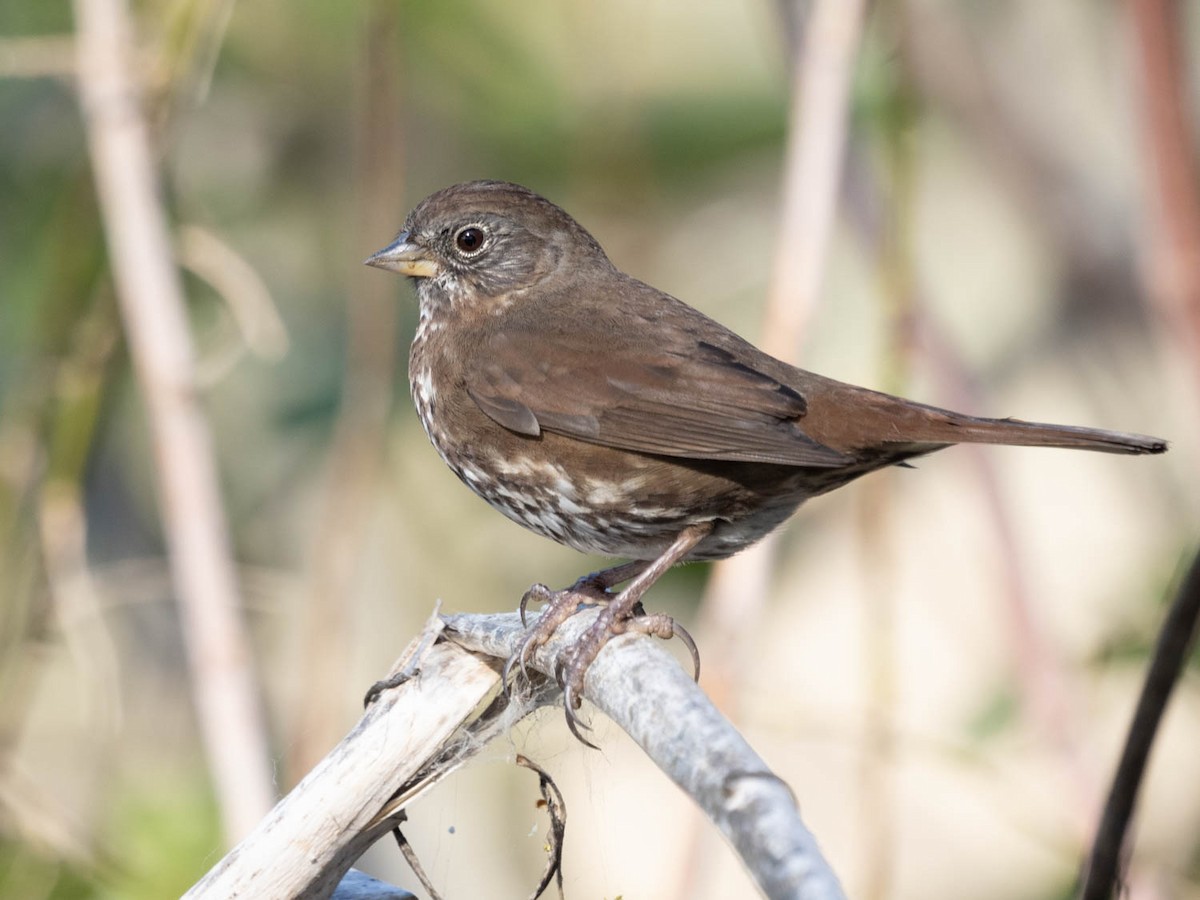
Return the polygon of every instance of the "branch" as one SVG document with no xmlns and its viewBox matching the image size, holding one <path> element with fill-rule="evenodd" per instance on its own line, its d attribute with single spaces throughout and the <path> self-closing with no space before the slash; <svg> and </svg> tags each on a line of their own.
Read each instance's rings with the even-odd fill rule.
<svg viewBox="0 0 1200 900">
<path fill-rule="evenodd" d="M 190 890 L 186 900 L 247 896 L 327 898 L 357 857 L 404 818 L 404 807 L 528 714 L 544 705 L 561 702 L 560 692 L 549 677 L 561 655 L 595 618 L 594 610 L 574 615 L 533 658 L 528 683 L 523 676 L 510 697 L 500 692 L 480 716 L 471 718 L 498 685 L 501 666 L 526 634 L 517 614 L 457 615 L 433 620 L 396 665 L 398 687 L 383 691 L 351 733 L 287 796 L 250 836 Z M 679 786 L 689 793 L 729 839 L 766 897 L 796 900 L 837 900 L 845 895 L 800 818 L 790 789 L 774 775 L 658 642 L 633 634 L 612 641 L 593 662 L 585 682 L 585 696 L 622 727 Z"/>
<path fill-rule="evenodd" d="M 434 643 L 441 624 L 435 620 L 407 649 L 393 671 L 411 676 L 396 688 L 382 692 L 352 731 L 275 807 L 253 832 L 186 894 L 187 900 L 212 900 L 231 897 L 329 897 L 355 860 L 378 838 L 388 833 L 402 818 L 402 805 L 459 765 L 466 754 L 450 755 L 450 762 L 423 774 L 422 770 L 446 756 L 455 734 L 465 743 L 467 733 L 459 730 L 499 681 L 498 671 L 486 661 L 449 642 Z M 471 746 L 480 749 L 485 741 L 474 740 Z"/>
<path fill-rule="evenodd" d="M 633 634 L 612 641 L 587 670 L 584 695 L 627 733 L 672 780 L 689 794 L 732 844 L 761 890 L 769 898 L 839 898 L 843 895 L 835 875 L 821 855 L 815 839 L 802 822 L 790 789 L 769 768 L 659 643 Z M 445 622 L 451 639 L 475 651 L 506 660 L 516 649 L 525 632 L 516 613 L 490 616 L 447 616 Z M 558 654 L 588 626 L 596 613 L 580 613 L 562 625 L 552 641 L 535 655 L 534 667 L 544 673 L 554 672 Z"/>
</svg>

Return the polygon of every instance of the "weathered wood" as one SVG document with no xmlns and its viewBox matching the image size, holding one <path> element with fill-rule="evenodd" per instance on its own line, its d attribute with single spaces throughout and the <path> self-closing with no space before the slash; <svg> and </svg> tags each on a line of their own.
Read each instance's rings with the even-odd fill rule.
<svg viewBox="0 0 1200 900">
<path fill-rule="evenodd" d="M 438 752 L 498 684 L 498 672 L 488 661 L 455 645 L 417 639 L 403 661 L 412 665 L 413 677 L 399 687 L 383 692 L 355 727 L 262 821 L 259 826 L 186 894 L 187 900 L 225 900 L 230 897 L 279 898 L 324 898 L 330 896 L 346 872 L 366 849 L 395 825 L 395 819 L 380 816 L 394 794 L 406 785 Z"/>
<path fill-rule="evenodd" d="M 435 617 L 392 670 L 412 675 L 396 687 L 382 692 L 352 732 L 286 797 L 255 831 L 188 892 L 186 900 L 251 896 L 258 898 L 328 898 L 356 859 L 399 820 L 401 809 L 529 712 L 562 697 L 550 678 L 561 654 L 595 618 L 594 610 L 573 616 L 530 661 L 530 678 L 520 675 L 510 697 L 496 692 L 499 670 L 526 633 L 516 613 Z M 631 735 L 663 771 L 696 801 L 733 845 L 764 894 L 773 900 L 838 900 L 845 895 L 799 815 L 791 790 L 773 773 L 658 641 L 634 633 L 614 639 L 596 658 L 585 679 L 585 696 Z M 476 713 L 490 696 L 493 700 L 481 714 Z"/>
<path fill-rule="evenodd" d="M 625 730 L 658 766 L 695 801 L 731 843 L 764 894 L 773 899 L 827 900 L 844 896 L 836 877 L 822 856 L 815 839 L 801 819 L 794 796 L 660 643 L 640 635 L 630 634 L 612 640 L 588 669 L 583 695 Z M 445 616 L 449 639 L 504 660 L 515 650 L 525 632 L 516 613 L 486 616 Z M 553 641 L 534 656 L 534 668 L 552 673 L 562 646 L 580 634 L 591 622 L 596 613 L 580 613 L 561 626 Z"/>
</svg>

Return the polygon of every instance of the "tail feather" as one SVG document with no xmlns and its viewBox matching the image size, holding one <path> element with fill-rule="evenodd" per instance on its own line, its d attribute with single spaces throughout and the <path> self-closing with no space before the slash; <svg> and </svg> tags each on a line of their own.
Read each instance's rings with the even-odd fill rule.
<svg viewBox="0 0 1200 900">
<path fill-rule="evenodd" d="M 932 434 L 927 439 L 955 443 L 981 443 L 1003 445 L 1052 447 L 1134 455 L 1164 453 L 1168 447 L 1167 441 L 1151 436 L 1092 428 L 1031 422 L 1011 418 L 990 419 L 948 414 L 939 427 L 936 417 L 930 421 Z"/>
<path fill-rule="evenodd" d="M 1093 428 L 1023 421 L 1018 419 L 977 417 L 806 374 L 810 381 L 803 393 L 809 405 L 801 426 L 812 439 L 841 452 L 868 459 L 881 450 L 893 462 L 922 455 L 953 444 L 968 443 L 1065 448 L 1133 455 L 1164 453 L 1168 442 L 1158 437 Z"/>
</svg>

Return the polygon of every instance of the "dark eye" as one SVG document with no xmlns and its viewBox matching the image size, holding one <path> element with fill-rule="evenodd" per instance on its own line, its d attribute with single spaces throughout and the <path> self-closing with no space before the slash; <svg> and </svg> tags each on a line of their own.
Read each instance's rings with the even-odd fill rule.
<svg viewBox="0 0 1200 900">
<path fill-rule="evenodd" d="M 485 236 L 483 230 L 477 226 L 466 226 L 458 231 L 455 235 L 455 246 L 463 253 L 470 254 L 479 250 L 483 245 Z"/>
</svg>

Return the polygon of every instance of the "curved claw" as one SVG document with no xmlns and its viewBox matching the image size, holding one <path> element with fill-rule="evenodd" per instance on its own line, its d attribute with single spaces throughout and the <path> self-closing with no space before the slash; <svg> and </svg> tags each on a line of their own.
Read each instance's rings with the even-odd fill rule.
<svg viewBox="0 0 1200 900">
<path fill-rule="evenodd" d="M 566 718 L 569 729 L 575 738 L 588 748 L 595 750 L 601 749 L 597 745 L 589 740 L 581 733 L 579 729 L 588 727 L 578 719 L 574 712 L 568 709 L 566 712 Z"/>
<path fill-rule="evenodd" d="M 529 680 L 528 663 L 537 647 L 536 634 L 531 634 L 524 639 L 517 649 L 505 662 L 501 672 L 502 680 L 502 688 L 506 696 L 510 696 L 513 670 L 514 665 L 519 666 L 521 675 Z"/>
<path fill-rule="evenodd" d="M 687 630 L 677 622 L 672 621 L 673 634 L 679 638 L 686 646 L 692 658 L 694 671 L 693 676 L 694 680 L 698 683 L 700 674 L 700 657 L 697 645 L 693 638 Z"/>
<path fill-rule="evenodd" d="M 538 583 L 531 586 L 523 595 L 520 601 L 518 610 L 521 622 L 523 627 L 528 627 L 527 616 L 527 608 L 530 601 L 541 602 L 548 602 L 551 597 L 550 589 L 546 585 Z"/>
<path fill-rule="evenodd" d="M 577 689 L 573 684 L 567 683 L 563 687 L 564 704 L 569 714 L 573 715 L 575 710 L 577 710 L 581 707 L 582 699 Z M 586 725 L 582 727 L 586 730 L 590 730 Z"/>
<path fill-rule="evenodd" d="M 529 677 L 528 668 L 528 664 L 540 643 L 535 640 L 533 635 L 524 641 L 519 649 L 518 661 L 520 666 L 521 673 L 527 680 Z"/>
<path fill-rule="evenodd" d="M 590 726 L 580 720 L 575 710 L 581 705 L 581 699 L 577 694 L 572 686 L 568 685 L 564 689 L 564 701 L 566 720 L 569 729 L 576 739 L 591 749 L 599 750 L 598 746 L 586 738 L 582 732 L 591 730 Z"/>
</svg>

